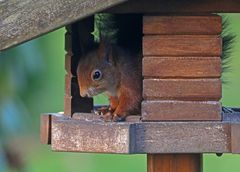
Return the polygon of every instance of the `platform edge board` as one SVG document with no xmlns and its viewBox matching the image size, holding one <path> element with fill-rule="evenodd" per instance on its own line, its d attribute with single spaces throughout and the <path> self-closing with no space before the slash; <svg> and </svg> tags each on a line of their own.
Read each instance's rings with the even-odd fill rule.
<svg viewBox="0 0 240 172">
<path fill-rule="evenodd" d="M 110 123 L 95 121 L 90 121 L 78 120 L 69 118 L 67 119 L 62 119 L 57 117 L 52 119 L 52 150 L 57 151 L 80 152 L 85 152 L 108 153 L 123 153 L 127 154 L 130 153 L 130 145 L 129 147 L 130 140 L 129 133 L 131 132 L 130 123 L 116 123 L 112 122 Z"/>
<path fill-rule="evenodd" d="M 230 152 L 239 153 L 238 151 L 233 150 L 232 146 L 233 138 L 239 137 L 237 132 L 232 132 L 232 123 L 238 127 L 240 126 L 240 121 L 236 120 L 232 120 L 212 122 L 208 121 L 204 122 L 117 122 L 119 123 L 110 122 L 85 120 L 82 118 L 75 119 L 59 115 L 57 116 L 53 115 L 52 120 L 52 150 L 56 151 L 75 152 L 107 153 L 130 154 L 157 153 L 232 153 Z M 92 112 L 88 115 L 94 115 Z M 75 115 L 82 115 L 79 113 Z"/>
</svg>

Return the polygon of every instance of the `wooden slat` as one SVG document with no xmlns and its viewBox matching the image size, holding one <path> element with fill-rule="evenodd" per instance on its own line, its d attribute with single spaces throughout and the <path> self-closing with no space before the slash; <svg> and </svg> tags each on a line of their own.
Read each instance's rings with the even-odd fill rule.
<svg viewBox="0 0 240 172">
<path fill-rule="evenodd" d="M 225 123 L 217 122 L 145 122 L 141 123 L 135 124 L 135 152 L 140 153 L 189 153 L 224 152 L 229 152 L 231 148 L 230 139 L 230 125 Z"/>
<path fill-rule="evenodd" d="M 151 56 L 155 55 L 164 56 L 220 56 L 221 54 L 221 39 L 219 36 L 211 35 L 163 35 L 159 36 L 153 35 L 155 36 L 144 36 L 143 39 L 143 55 L 146 56 Z"/>
<path fill-rule="evenodd" d="M 187 35 L 217 35 L 221 33 L 222 24 L 221 21 L 221 17 L 216 15 L 211 15 L 209 16 L 144 16 L 143 19 L 143 33 L 146 34 L 157 34 L 174 35 L 178 34 Z"/>
<path fill-rule="evenodd" d="M 182 101 L 159 100 L 155 101 L 143 101 L 142 104 L 142 120 L 145 121 L 183 121 L 188 120 L 192 121 L 196 120 L 201 121 L 217 120 L 221 121 L 221 105 L 219 102 L 211 101 Z"/>
<path fill-rule="evenodd" d="M 48 32 L 56 29 L 80 19 L 105 9 L 121 3 L 127 0 L 63 0 L 47 0 L 49 1 L 41 0 L 36 1 L 28 0 L 8 0 L 6 1 L 1 1 L 0 4 L 0 50 L 3 50 L 26 41 L 34 38 Z"/>
<path fill-rule="evenodd" d="M 220 57 L 153 57 L 149 57 L 147 56 L 143 58 L 143 63 L 142 61 L 143 67 L 143 76 L 145 77 L 166 78 L 218 78 L 221 76 L 221 61 Z"/>
<path fill-rule="evenodd" d="M 40 120 L 40 142 L 43 144 L 51 144 L 51 115 L 49 114 L 43 114 L 45 115 L 41 115 Z"/>
<path fill-rule="evenodd" d="M 144 99 L 150 99 L 148 100 L 155 99 L 160 99 L 167 100 L 165 99 L 184 100 L 219 100 L 221 97 L 221 80 L 219 79 L 144 79 L 143 82 L 143 95 Z"/>
<path fill-rule="evenodd" d="M 240 12 L 240 5 L 239 0 L 185 0 L 135 0 L 131 0 L 124 3 L 107 10 L 107 12 L 124 13 L 141 13 L 145 14 L 150 13 L 150 14 L 155 13 L 175 13 L 173 14 L 180 13 L 207 13 L 207 14 L 211 13 L 236 12 Z"/>
<path fill-rule="evenodd" d="M 57 116 L 52 119 L 52 149 L 56 151 L 96 152 L 113 153 L 201 153 L 210 152 L 214 153 L 231 152 L 231 122 L 160 122 L 117 122 L 119 123 L 90 120 L 83 120 L 70 118 L 62 116 Z M 235 120 L 236 125 L 240 125 L 240 123 Z"/>
<path fill-rule="evenodd" d="M 202 154 L 148 154 L 147 157 L 147 172 L 202 172 Z"/>
<path fill-rule="evenodd" d="M 232 153 L 236 153 L 240 154 L 240 125 L 239 125 L 235 123 L 231 125 L 231 146 L 232 150 L 231 148 Z"/>
</svg>

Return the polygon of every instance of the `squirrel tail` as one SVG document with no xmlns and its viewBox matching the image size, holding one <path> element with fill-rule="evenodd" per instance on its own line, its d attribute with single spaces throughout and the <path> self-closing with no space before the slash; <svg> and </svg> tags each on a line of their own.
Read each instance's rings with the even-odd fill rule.
<svg viewBox="0 0 240 172">
<path fill-rule="evenodd" d="M 222 16 L 222 31 L 221 35 L 222 39 L 222 53 L 221 57 L 222 67 L 222 74 L 231 71 L 231 64 L 233 48 L 235 41 L 236 36 L 235 34 L 231 32 L 231 29 L 229 20 L 227 16 Z M 226 79 L 222 77 L 222 83 L 225 84 L 229 82 Z"/>
</svg>

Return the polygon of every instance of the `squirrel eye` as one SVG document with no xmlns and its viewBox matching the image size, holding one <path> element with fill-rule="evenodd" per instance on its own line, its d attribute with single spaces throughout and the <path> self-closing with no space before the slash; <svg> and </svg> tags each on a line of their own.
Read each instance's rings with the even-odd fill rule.
<svg viewBox="0 0 240 172">
<path fill-rule="evenodd" d="M 92 75 L 92 80 L 97 81 L 101 79 L 102 77 L 102 72 L 98 69 L 97 69 L 93 71 L 91 77 Z"/>
</svg>

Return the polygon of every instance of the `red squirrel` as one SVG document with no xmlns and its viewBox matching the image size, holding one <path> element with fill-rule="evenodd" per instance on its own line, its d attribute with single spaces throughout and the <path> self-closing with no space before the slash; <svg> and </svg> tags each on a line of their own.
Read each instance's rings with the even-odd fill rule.
<svg viewBox="0 0 240 172">
<path fill-rule="evenodd" d="M 105 41 L 100 41 L 99 45 L 88 53 L 82 56 L 79 62 L 77 70 L 77 74 L 78 82 L 80 90 L 80 95 L 83 97 L 91 97 L 97 95 L 101 93 L 105 93 L 108 97 L 110 103 L 109 108 L 101 109 L 97 112 L 102 114 L 102 116 L 105 121 L 123 121 L 130 114 L 140 114 L 140 110 L 142 97 L 142 85 L 141 62 L 141 55 L 132 54 L 126 50 L 114 44 L 109 43 Z"/>
</svg>

